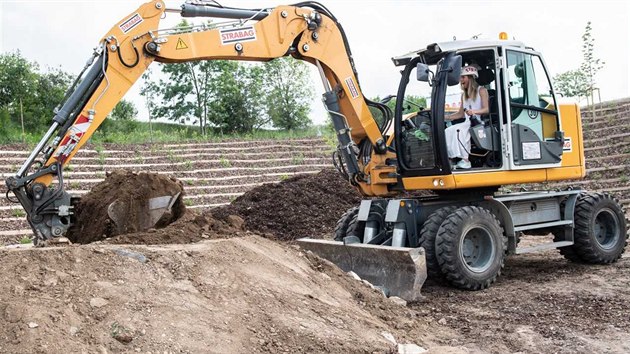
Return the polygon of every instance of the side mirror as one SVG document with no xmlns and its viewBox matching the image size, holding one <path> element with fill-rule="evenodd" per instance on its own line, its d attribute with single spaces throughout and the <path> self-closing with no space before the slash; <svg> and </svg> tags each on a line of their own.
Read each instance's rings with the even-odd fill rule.
<svg viewBox="0 0 630 354">
<path fill-rule="evenodd" d="M 429 73 L 430 71 L 428 65 L 424 63 L 418 63 L 416 68 L 417 72 L 417 81 L 426 82 L 430 81 L 429 80 Z"/>
<path fill-rule="evenodd" d="M 460 80 L 461 69 L 462 65 L 462 59 L 461 55 L 455 55 L 450 57 L 448 61 L 445 66 L 447 71 L 447 86 L 453 86 L 458 84 Z"/>
</svg>

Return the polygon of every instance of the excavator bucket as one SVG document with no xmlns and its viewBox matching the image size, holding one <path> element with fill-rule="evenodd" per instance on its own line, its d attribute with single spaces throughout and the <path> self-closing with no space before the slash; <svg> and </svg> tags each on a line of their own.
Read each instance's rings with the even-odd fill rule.
<svg viewBox="0 0 630 354">
<path fill-rule="evenodd" d="M 144 231 L 159 226 L 165 226 L 173 217 L 172 212 L 172 208 L 182 193 L 177 193 L 173 195 L 167 195 L 151 198 L 145 203 L 134 203 L 133 200 L 125 199 L 117 199 L 108 206 L 107 212 L 109 217 L 115 225 L 116 230 L 115 234 L 122 234 L 131 232 Z"/>
<path fill-rule="evenodd" d="M 397 296 L 407 301 L 416 301 L 422 298 L 420 290 L 427 277 L 425 254 L 423 248 L 408 248 L 373 245 L 358 243 L 344 244 L 344 242 L 306 238 L 296 240 L 303 249 L 308 250 L 321 257 L 330 261 L 346 272 L 352 271 L 375 286 L 381 287 L 388 296 Z"/>
</svg>

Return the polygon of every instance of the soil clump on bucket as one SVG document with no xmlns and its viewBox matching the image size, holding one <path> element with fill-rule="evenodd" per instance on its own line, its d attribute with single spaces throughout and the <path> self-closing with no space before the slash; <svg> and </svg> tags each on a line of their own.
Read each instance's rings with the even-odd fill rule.
<svg viewBox="0 0 630 354">
<path fill-rule="evenodd" d="M 154 173 L 139 173 L 123 170 L 116 170 L 107 175 L 104 181 L 96 185 L 90 192 L 83 196 L 75 207 L 75 223 L 68 233 L 68 237 L 72 242 L 85 244 L 101 240 L 118 235 L 146 231 L 143 227 L 144 223 L 142 209 L 138 206 L 146 206 L 151 198 L 162 196 L 173 196 L 179 194 L 169 211 L 162 216 L 154 227 L 162 228 L 170 224 L 185 214 L 186 210 L 182 198 L 184 192 L 182 183 L 174 178 Z M 124 225 L 116 224 L 110 217 L 109 211 L 111 203 L 120 203 L 120 205 L 129 206 L 128 211 L 124 216 Z"/>
</svg>

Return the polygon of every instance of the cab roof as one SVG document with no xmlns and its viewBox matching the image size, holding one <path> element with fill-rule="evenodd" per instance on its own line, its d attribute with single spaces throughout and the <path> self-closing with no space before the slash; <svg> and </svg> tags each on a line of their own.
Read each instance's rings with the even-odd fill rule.
<svg viewBox="0 0 630 354">
<path fill-rule="evenodd" d="M 392 60 L 396 66 L 406 65 L 410 61 L 416 57 L 420 56 L 423 58 L 423 62 L 429 65 L 434 65 L 449 52 L 458 52 L 458 51 L 478 48 L 499 47 L 507 47 L 525 49 L 533 49 L 525 46 L 521 41 L 511 40 L 484 40 L 472 39 L 470 40 L 459 40 L 429 44 L 425 48 L 410 52 L 397 57 L 393 57 Z"/>
</svg>

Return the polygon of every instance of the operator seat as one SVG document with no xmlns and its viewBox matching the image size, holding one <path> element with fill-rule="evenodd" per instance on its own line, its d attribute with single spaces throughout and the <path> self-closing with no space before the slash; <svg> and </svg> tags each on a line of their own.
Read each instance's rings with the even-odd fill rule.
<svg viewBox="0 0 630 354">
<path fill-rule="evenodd" d="M 473 161 L 473 166 L 480 167 L 486 166 L 489 167 L 500 167 L 501 161 L 499 153 L 500 149 L 500 128 L 496 90 L 487 88 L 488 96 L 489 113 L 484 115 L 480 116 L 482 124 L 470 128 L 471 138 L 471 152 L 478 157 Z M 483 69 L 478 71 L 479 76 L 476 81 L 482 86 L 487 86 L 495 80 L 495 72 L 491 69 Z"/>
<path fill-rule="evenodd" d="M 496 118 L 497 118 L 496 122 L 498 125 L 498 111 L 496 93 L 496 89 L 487 89 L 489 98 L 489 113 L 487 118 L 492 119 L 494 124 Z M 483 69 L 478 71 L 478 76 L 477 81 L 480 85 L 485 87 L 491 83 L 495 80 L 495 72 L 491 69 Z"/>
</svg>

